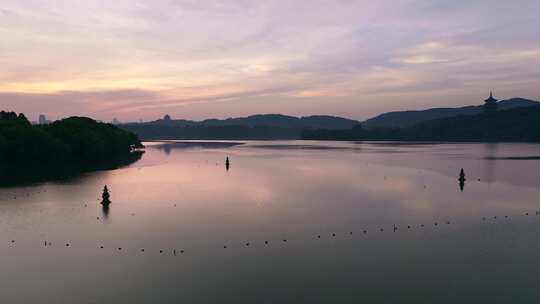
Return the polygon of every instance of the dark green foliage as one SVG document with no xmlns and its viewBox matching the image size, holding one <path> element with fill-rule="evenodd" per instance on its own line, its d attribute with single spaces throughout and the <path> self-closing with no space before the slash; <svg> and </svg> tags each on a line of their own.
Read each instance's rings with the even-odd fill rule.
<svg viewBox="0 0 540 304">
<path fill-rule="evenodd" d="M 305 139 L 328 140 L 361 140 L 364 135 L 364 131 L 361 124 L 356 124 L 352 129 L 342 130 L 317 129 L 307 129 L 302 132 L 302 138 Z"/>
<path fill-rule="evenodd" d="M 71 159 L 87 161 L 96 161 L 105 160 L 113 156 L 119 156 L 129 154 L 133 149 L 141 146 L 140 142 L 135 134 L 129 132 L 118 128 L 110 124 L 99 123 L 91 119 L 82 117 L 73 117 L 39 127 L 54 138 L 60 141 L 67 150 Z"/>
<path fill-rule="evenodd" d="M 466 116 L 462 115 L 453 117 L 426 121 L 407 128 L 383 128 L 355 131 L 351 130 L 338 131 L 318 130 L 304 132 L 303 139 L 334 140 L 391 140 L 414 141 L 443 141 L 466 142 L 540 142 L 540 106 L 519 108 L 487 114 L 482 114 Z"/>
<path fill-rule="evenodd" d="M 220 126 L 186 126 L 182 127 L 148 124 L 130 124 L 120 126 L 127 130 L 135 133 L 143 139 L 234 139 L 238 140 L 257 139 L 265 140 L 266 139 L 299 139 L 302 133 L 302 129 L 288 128 L 282 128 L 262 126 L 257 126 L 253 127 L 240 125 Z"/>
<path fill-rule="evenodd" d="M 406 128 L 430 120 L 446 118 L 462 115 L 476 115 L 484 113 L 484 105 L 480 105 L 478 106 L 469 106 L 457 108 L 434 108 L 425 110 L 413 111 L 404 111 L 384 113 L 369 119 L 363 122 L 365 129 L 384 128 Z M 508 110 L 516 108 L 534 106 L 540 106 L 540 102 L 521 98 L 511 98 L 513 99 L 504 100 L 497 103 L 498 110 Z"/>
<path fill-rule="evenodd" d="M 299 139 L 304 129 L 326 128 L 331 130 L 336 129 L 349 129 L 359 122 L 358 121 L 332 116 L 316 116 L 296 117 L 277 114 L 266 114 L 235 118 L 230 118 L 222 120 L 216 119 L 210 119 L 202 121 L 176 120 L 160 120 L 152 122 L 142 123 L 133 123 L 121 125 L 121 127 L 136 134 L 145 139 L 264 139 Z"/>
<path fill-rule="evenodd" d="M 135 148 L 141 147 L 140 141 L 134 134 L 118 128 L 110 124 L 99 123 L 89 118 L 73 117 L 58 121 L 49 125 L 37 126 L 32 126 L 22 113 L 18 116 L 14 113 L 0 112 L 0 163 L 12 163 L 22 162 L 26 164 L 30 163 L 55 162 L 94 162 L 128 154 Z"/>
<path fill-rule="evenodd" d="M 403 130 L 401 136 L 407 138 L 411 138 L 415 140 L 454 141 L 510 142 L 540 142 L 540 107 L 534 107 L 520 108 L 504 111 L 500 111 L 490 114 L 483 114 L 472 116 L 459 116 L 425 122 Z"/>
<path fill-rule="evenodd" d="M 41 129 L 32 126 L 22 114 L 18 116 L 14 113 L 2 112 L 0 114 L 0 164 L 11 164 L 24 161 L 34 163 L 40 163 L 51 160 L 57 156 L 65 155 L 64 147 L 47 133 Z"/>
<path fill-rule="evenodd" d="M 89 118 L 75 117 L 65 119 L 48 125 L 38 126 L 32 126 L 23 114 L 18 115 L 1 111 L 0 116 L 0 183 L 18 177 L 23 181 L 28 174 L 37 176 L 62 175 L 105 167 L 112 163 L 121 163 L 127 159 L 133 159 L 133 150 L 142 146 L 137 136 L 129 132 L 109 124 L 99 123 Z"/>
</svg>

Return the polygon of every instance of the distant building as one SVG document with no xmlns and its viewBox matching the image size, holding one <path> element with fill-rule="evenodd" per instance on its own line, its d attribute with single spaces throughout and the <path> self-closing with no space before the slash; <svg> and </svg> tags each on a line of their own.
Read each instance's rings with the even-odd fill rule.
<svg viewBox="0 0 540 304">
<path fill-rule="evenodd" d="M 164 116 L 163 120 L 166 121 L 171 121 L 171 119 L 170 114 L 169 116 L 168 114 Z"/>
<path fill-rule="evenodd" d="M 112 124 L 117 125 L 121 123 L 117 118 L 115 118 L 112 120 Z"/>
<path fill-rule="evenodd" d="M 484 109 L 485 112 L 488 113 L 496 112 L 497 110 L 497 102 L 498 100 L 493 97 L 492 91 L 490 91 L 490 95 L 488 99 L 485 100 Z"/>
<path fill-rule="evenodd" d="M 50 123 L 49 119 L 48 121 L 46 117 L 44 114 L 40 114 L 42 115 L 39 115 L 38 123 L 42 125 L 44 124 L 48 124 Z"/>
</svg>

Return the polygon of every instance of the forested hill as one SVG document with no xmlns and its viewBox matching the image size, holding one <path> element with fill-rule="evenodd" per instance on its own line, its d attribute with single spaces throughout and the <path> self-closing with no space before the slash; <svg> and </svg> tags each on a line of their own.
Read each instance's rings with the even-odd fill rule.
<svg viewBox="0 0 540 304">
<path fill-rule="evenodd" d="M 266 114 L 238 118 L 218 119 L 210 119 L 201 121 L 161 119 L 154 122 L 122 124 L 121 127 L 137 134 L 142 138 L 147 139 L 162 139 L 166 138 L 187 139 L 298 139 L 304 129 L 316 129 L 320 128 L 333 129 L 347 129 L 352 128 L 359 121 L 339 117 L 329 116 L 314 116 L 298 117 L 276 114 Z"/>
<path fill-rule="evenodd" d="M 540 106 L 517 108 L 488 114 L 484 113 L 476 115 L 462 115 L 423 122 L 407 128 L 389 128 L 367 129 L 357 126 L 351 129 L 338 131 L 325 129 L 306 131 L 302 134 L 304 139 L 327 140 L 393 140 L 400 141 L 443 141 L 466 142 L 540 142 Z"/>
<path fill-rule="evenodd" d="M 350 128 L 355 125 L 359 121 L 339 117 L 322 115 L 316 116 L 297 117 L 278 114 L 265 114 L 261 115 L 254 115 L 246 117 L 236 118 L 230 118 L 221 120 L 217 119 L 211 119 L 202 121 L 195 124 L 201 126 L 240 126 L 256 127 L 260 126 L 265 127 L 288 128 L 317 128 L 340 129 L 345 129 Z"/>
<path fill-rule="evenodd" d="M 97 169 L 101 167 L 129 162 L 138 156 L 135 149 L 143 146 L 136 135 L 109 124 L 100 123 L 88 118 L 80 117 L 73 117 L 57 121 L 48 125 L 31 125 L 24 115 L 1 111 L 0 116 L 0 184 L 8 179 L 15 181 L 18 177 L 22 180 L 31 179 L 35 177 L 45 177 Z"/>
<path fill-rule="evenodd" d="M 409 127 L 422 122 L 425 121 L 461 115 L 474 115 L 481 114 L 484 110 L 482 105 L 476 106 L 469 106 L 457 108 L 434 108 L 425 110 L 413 111 L 401 111 L 384 113 L 367 120 L 362 123 L 363 127 L 367 129 L 380 128 L 402 128 Z M 507 110 L 521 107 L 540 106 L 540 102 L 521 98 L 514 98 L 498 102 L 498 110 Z"/>
</svg>

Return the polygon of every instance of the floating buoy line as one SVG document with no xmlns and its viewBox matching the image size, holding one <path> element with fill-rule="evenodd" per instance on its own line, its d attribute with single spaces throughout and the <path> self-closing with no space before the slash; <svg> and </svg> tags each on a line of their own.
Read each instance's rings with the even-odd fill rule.
<svg viewBox="0 0 540 304">
<path fill-rule="evenodd" d="M 183 255 L 186 251 L 185 249 L 172 248 L 167 250 L 163 249 L 156 250 L 159 254 L 170 253 L 171 256 Z M 431 227 L 436 231 L 441 230 L 437 227 L 446 225 L 446 226 L 454 224 L 455 222 L 447 220 L 440 223 L 435 221 Z M 412 231 L 415 227 L 425 231 L 426 224 L 422 223 L 415 225 L 402 225 L 407 228 L 405 231 Z M 488 221 L 488 219 L 496 220 L 504 217 L 500 216 L 481 217 L 482 222 Z M 40 243 L 45 247 L 53 247 L 53 243 L 49 240 L 44 240 Z M 328 239 L 335 239 L 340 235 L 334 232 L 326 234 Z M 243 243 L 243 246 L 238 246 L 238 248 L 243 247 L 250 247 L 256 244 L 255 242 L 248 241 Z M 18 244 L 14 238 L 8 241 L 9 247 L 14 247 Z M 313 236 L 313 240 L 319 240 L 324 238 L 325 234 L 318 234 Z M 386 230 L 382 227 L 378 227 L 377 229 L 370 231 L 375 231 L 375 233 L 385 233 Z M 116 247 L 112 246 L 109 248 L 115 248 L 117 252 L 127 252 L 124 247 Z M 395 224 L 392 225 L 391 233 L 395 233 L 399 230 L 399 226 Z M 74 244 L 66 241 L 62 247 L 67 248 L 74 247 Z M 150 252 L 143 248 L 135 249 L 133 250 L 143 253 Z M 272 243 L 268 240 L 260 242 L 265 245 L 266 248 Z M 370 229 L 365 229 L 360 231 L 365 235 L 369 235 Z M 221 244 L 223 249 L 231 248 L 231 244 Z M 525 217 L 534 214 L 530 212 L 525 212 L 520 215 Z M 355 231 L 348 231 L 348 233 L 344 232 L 343 235 L 353 235 Z M 281 243 L 288 243 L 289 239 L 285 238 L 281 239 Z M 101 249 L 106 249 L 104 245 L 101 244 L 95 247 Z M 512 217 L 508 215 L 504 215 L 505 222 Z M 540 218 L 540 210 L 533 213 Z"/>
</svg>

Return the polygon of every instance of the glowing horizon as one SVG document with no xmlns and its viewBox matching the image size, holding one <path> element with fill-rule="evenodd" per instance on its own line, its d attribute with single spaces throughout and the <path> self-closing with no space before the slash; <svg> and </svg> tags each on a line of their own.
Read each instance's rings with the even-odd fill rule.
<svg viewBox="0 0 540 304">
<path fill-rule="evenodd" d="M 345 0 L 287 1 L 210 0 L 148 1 L 95 1 L 91 3 L 67 1 L 3 0 L 0 9 L 0 108 L 24 113 L 34 121 L 40 113 L 52 118 L 76 115 L 83 115 L 109 121 L 115 118 L 125 121 L 157 119 L 165 114 L 186 119 L 222 118 L 262 113 L 278 113 L 300 116 L 316 114 L 337 115 L 361 120 L 385 111 L 480 104 L 492 88 L 499 99 L 518 97 L 540 99 L 540 22 L 538 1 L 524 0 L 513 3 L 501 0 L 453 1 L 427 1 L 407 0 L 378 2 Z"/>
</svg>

